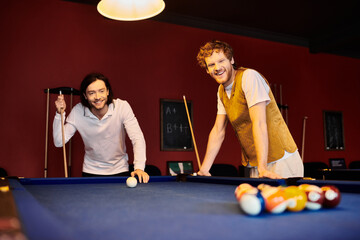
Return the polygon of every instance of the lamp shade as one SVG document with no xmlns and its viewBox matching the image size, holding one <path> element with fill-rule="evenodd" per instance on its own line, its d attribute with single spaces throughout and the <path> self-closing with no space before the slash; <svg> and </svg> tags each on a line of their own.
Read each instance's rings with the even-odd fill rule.
<svg viewBox="0 0 360 240">
<path fill-rule="evenodd" d="M 97 8 L 98 12 L 105 17 L 116 20 L 131 21 L 140 20 L 150 18 L 157 15 L 162 12 L 165 7 L 165 4 L 163 0 L 102 0 L 98 3 Z"/>
</svg>

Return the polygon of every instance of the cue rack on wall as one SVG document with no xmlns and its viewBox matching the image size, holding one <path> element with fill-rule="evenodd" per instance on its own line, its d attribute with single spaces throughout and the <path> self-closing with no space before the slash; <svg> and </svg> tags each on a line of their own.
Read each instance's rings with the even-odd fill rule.
<svg viewBox="0 0 360 240">
<path fill-rule="evenodd" d="M 80 95 L 80 91 L 76 89 L 69 87 L 59 87 L 57 88 L 51 88 L 44 89 L 44 91 L 47 95 L 46 114 L 46 119 L 45 148 L 45 160 L 44 173 L 44 177 L 47 178 L 47 172 L 48 152 L 48 136 L 49 116 L 49 108 L 50 94 L 57 94 L 57 95 L 61 93 L 64 95 L 70 95 L 70 111 L 72 108 L 73 95 Z M 64 170 L 67 174 L 67 170 L 69 169 L 69 171 L 71 174 L 71 139 L 70 139 L 68 144 L 69 148 L 68 155 L 69 155 L 68 160 L 68 167 L 69 168 Z M 65 157 L 65 152 L 64 154 L 64 159 Z"/>
</svg>

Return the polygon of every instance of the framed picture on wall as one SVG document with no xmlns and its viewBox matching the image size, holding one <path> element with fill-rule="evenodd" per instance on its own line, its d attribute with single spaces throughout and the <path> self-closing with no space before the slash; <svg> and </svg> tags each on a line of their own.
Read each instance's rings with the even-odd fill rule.
<svg viewBox="0 0 360 240">
<path fill-rule="evenodd" d="M 160 124 L 161 132 L 161 151 L 193 151 L 193 145 L 191 131 L 188 118 L 187 116 L 185 104 L 183 100 L 167 99 L 160 99 L 160 114 L 161 120 Z M 187 100 L 187 104 L 189 111 L 189 115 L 192 123 L 192 102 Z"/>
<path fill-rule="evenodd" d="M 346 169 L 346 165 L 345 160 L 344 158 L 330 158 L 329 161 L 329 165 L 331 169 Z"/>
<path fill-rule="evenodd" d="M 168 175 L 175 176 L 179 174 L 192 174 L 193 172 L 193 165 L 192 161 L 168 161 L 167 163 L 168 171 Z"/>
<path fill-rule="evenodd" d="M 323 111 L 324 125 L 325 147 L 326 150 L 343 150 L 345 149 L 344 138 L 344 134 L 343 117 L 342 112 L 338 111 Z"/>
</svg>

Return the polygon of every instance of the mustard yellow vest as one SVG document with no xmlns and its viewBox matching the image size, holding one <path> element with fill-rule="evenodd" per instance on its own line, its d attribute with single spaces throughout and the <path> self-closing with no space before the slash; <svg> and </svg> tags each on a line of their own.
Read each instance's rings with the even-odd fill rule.
<svg viewBox="0 0 360 240">
<path fill-rule="evenodd" d="M 245 167 L 249 162 L 251 166 L 257 166 L 257 161 L 252 130 L 252 123 L 249 115 L 249 111 L 244 93 L 242 89 L 242 79 L 243 73 L 247 68 L 240 68 L 237 72 L 233 85 L 230 99 L 228 98 L 223 85 L 220 85 L 219 90 L 219 96 L 225 108 L 229 120 L 234 129 L 238 139 L 239 139 L 242 150 L 242 163 Z M 276 103 L 274 96 L 270 90 L 269 94 L 271 101 L 266 107 L 266 117 L 269 142 L 268 163 L 272 162 L 279 159 L 284 156 L 285 150 L 290 153 L 296 152 L 297 147 L 283 118 Z"/>
</svg>

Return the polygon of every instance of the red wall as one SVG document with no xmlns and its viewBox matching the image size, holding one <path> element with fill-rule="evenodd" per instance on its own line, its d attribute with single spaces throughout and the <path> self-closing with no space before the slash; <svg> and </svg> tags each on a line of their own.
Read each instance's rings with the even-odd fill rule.
<svg viewBox="0 0 360 240">
<path fill-rule="evenodd" d="M 160 152 L 160 98 L 181 99 L 184 93 L 188 100 L 193 100 L 194 114 L 193 125 L 200 156 L 204 156 L 208 135 L 215 120 L 216 108 L 216 92 L 218 85 L 198 66 L 195 59 L 200 45 L 211 39 L 218 39 L 229 42 L 235 50 L 235 59 L 239 65 L 256 69 L 262 73 L 271 83 L 283 86 L 283 103 L 289 105 L 289 127 L 301 153 L 302 126 L 304 116 L 308 117 L 306 128 L 305 162 L 314 161 L 328 162 L 328 158 L 341 157 L 346 159 L 347 164 L 354 160 L 360 160 L 360 150 L 358 143 L 360 128 L 358 123 L 360 95 L 360 60 L 327 54 L 310 54 L 307 48 L 177 25 L 149 20 L 133 22 L 122 22 L 107 20 L 97 13 L 95 6 L 55 0 L 5 1 L 0 9 L 0 50 L 1 54 L 0 65 L 2 97 L 2 116 L 0 120 L 1 135 L 0 146 L 1 153 L 0 166 L 6 169 L 10 175 L 29 177 L 42 177 L 44 173 L 46 107 L 46 95 L 43 89 L 64 86 L 78 88 L 83 77 L 89 72 L 100 71 L 110 78 L 115 96 L 129 101 L 140 123 L 147 142 L 148 163 L 158 166 L 166 175 L 166 160 L 196 160 L 194 152 Z M 345 136 L 345 151 L 324 151 L 323 110 L 343 111 Z M 54 114 L 54 102 L 55 96 L 51 94 L 49 129 L 48 177 L 63 176 L 62 148 L 54 148 L 52 141 L 52 121 Z M 240 152 L 238 143 L 229 125 L 226 139 L 216 162 L 240 165 Z M 81 138 L 77 134 L 72 143 L 72 156 L 73 166 L 71 176 L 80 176 L 83 154 L 83 146 Z M 74 98 L 74 103 L 78 102 L 78 98 Z M 129 145 L 130 158 L 132 153 Z"/>
</svg>

